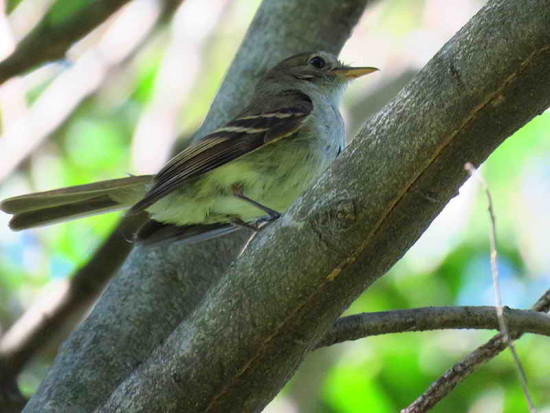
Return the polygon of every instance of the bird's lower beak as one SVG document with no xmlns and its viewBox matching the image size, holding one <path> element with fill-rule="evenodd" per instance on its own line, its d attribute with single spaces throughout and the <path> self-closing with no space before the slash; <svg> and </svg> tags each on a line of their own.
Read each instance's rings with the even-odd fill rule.
<svg viewBox="0 0 550 413">
<path fill-rule="evenodd" d="M 373 67 L 341 67 L 332 70 L 331 72 L 337 76 L 342 77 L 346 79 L 354 79 L 362 76 L 368 74 L 378 71 L 380 69 Z"/>
</svg>

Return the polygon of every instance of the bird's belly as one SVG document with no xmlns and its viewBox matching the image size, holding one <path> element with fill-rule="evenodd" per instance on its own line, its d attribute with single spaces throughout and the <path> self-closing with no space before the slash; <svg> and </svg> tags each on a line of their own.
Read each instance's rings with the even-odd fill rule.
<svg viewBox="0 0 550 413">
<path fill-rule="evenodd" d="M 253 200 L 269 208 L 282 213 L 308 188 L 313 180 L 319 175 L 332 159 L 322 146 L 308 143 L 290 145 L 286 142 L 281 142 L 267 151 L 258 151 L 238 161 L 220 168 L 212 175 L 212 179 L 220 183 L 225 187 L 230 187 L 235 184 L 242 185 L 244 195 Z M 230 194 L 229 198 L 225 196 L 218 198 L 212 209 L 213 215 L 234 215 L 245 221 L 251 221 L 266 216 L 265 212 L 245 201 L 237 198 Z"/>
<path fill-rule="evenodd" d="M 155 220 L 183 225 L 203 223 L 228 222 L 236 218 L 249 222 L 256 220 L 268 214 L 248 202 L 234 196 L 233 189 L 235 185 L 241 185 L 245 196 L 269 208 L 282 213 L 304 192 L 336 156 L 337 148 L 328 148 L 317 142 L 292 142 L 278 142 L 271 145 L 268 151 L 260 150 L 218 168 L 160 200 L 149 209 Z"/>
</svg>

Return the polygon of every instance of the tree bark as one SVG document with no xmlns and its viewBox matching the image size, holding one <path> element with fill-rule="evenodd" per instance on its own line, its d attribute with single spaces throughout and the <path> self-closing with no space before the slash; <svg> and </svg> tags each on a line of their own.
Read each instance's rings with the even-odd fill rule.
<svg viewBox="0 0 550 413">
<path fill-rule="evenodd" d="M 214 286 L 189 318 L 182 322 L 152 356 L 118 387 L 100 411 L 106 412 L 121 411 L 259 411 L 271 400 L 292 375 L 305 355 L 321 338 L 347 306 L 401 257 L 454 195 L 467 177 L 464 167 L 466 161 L 478 165 L 507 137 L 550 105 L 550 0 L 492 0 L 446 44 L 395 100 L 364 126 L 354 142 L 310 190 L 279 220 L 259 235 L 218 284 Z"/>
<path fill-rule="evenodd" d="M 194 308 L 209 288 L 219 279 L 228 265 L 238 255 L 248 235 L 246 231 L 231 236 L 188 246 L 173 244 L 149 248 L 137 248 L 130 256 L 119 275 L 111 283 L 91 314 L 63 346 L 54 365 L 25 410 L 30 411 L 62 411 L 70 405 L 71 411 L 89 411 L 105 400 L 113 389 L 138 366 L 145 361 L 150 354 Z M 250 97 L 253 83 L 265 70 L 285 57 L 306 50 L 325 50 L 338 53 L 369 0 L 351 0 L 343 2 L 328 0 L 290 0 L 283 2 L 265 0 L 259 9 L 219 93 L 199 134 L 204 134 L 223 123 L 240 110 Z"/>
</svg>

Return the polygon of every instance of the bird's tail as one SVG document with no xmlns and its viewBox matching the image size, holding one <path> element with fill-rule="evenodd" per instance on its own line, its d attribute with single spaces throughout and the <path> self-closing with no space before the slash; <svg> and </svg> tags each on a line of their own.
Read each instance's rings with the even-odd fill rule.
<svg viewBox="0 0 550 413">
<path fill-rule="evenodd" d="M 101 213 L 109 212 L 129 207 L 141 199 L 145 194 L 152 180 L 152 175 L 144 175 L 104 181 L 88 184 L 29 194 L 6 199 L 0 203 L 0 210 L 14 215 L 8 225 L 14 230 L 21 230 Z"/>
</svg>

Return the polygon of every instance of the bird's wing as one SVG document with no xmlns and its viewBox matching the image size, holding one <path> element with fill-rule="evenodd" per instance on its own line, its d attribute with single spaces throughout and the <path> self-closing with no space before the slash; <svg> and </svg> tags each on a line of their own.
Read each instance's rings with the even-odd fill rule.
<svg viewBox="0 0 550 413">
<path fill-rule="evenodd" d="M 256 110 L 252 107 L 248 109 L 229 123 L 186 148 L 168 162 L 164 168 L 154 177 L 153 185 L 144 198 L 131 208 L 130 213 L 141 211 L 187 182 L 227 163 L 278 140 L 291 135 L 298 131 L 313 110 L 313 104 L 308 95 L 298 91 L 288 91 L 280 101 L 287 102 L 274 105 L 268 110 Z"/>
</svg>

